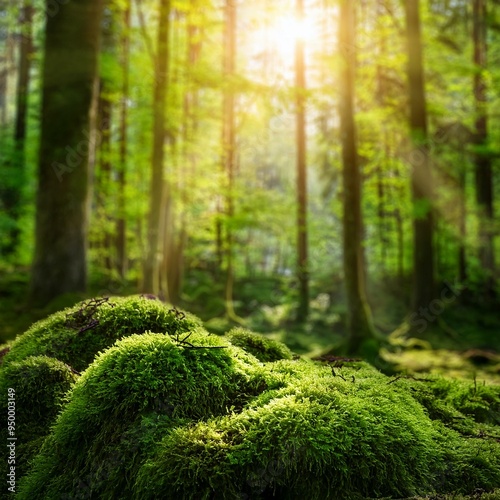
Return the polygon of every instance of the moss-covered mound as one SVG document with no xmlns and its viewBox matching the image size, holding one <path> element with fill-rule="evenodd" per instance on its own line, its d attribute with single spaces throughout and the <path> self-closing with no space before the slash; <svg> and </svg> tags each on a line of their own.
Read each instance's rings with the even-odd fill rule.
<svg viewBox="0 0 500 500">
<path fill-rule="evenodd" d="M 311 499 L 402 498 L 420 494 L 490 490 L 500 485 L 500 427 L 474 411 L 468 412 L 466 402 L 481 397 L 485 405 L 500 396 L 500 387 L 489 387 L 483 396 L 460 389 L 461 385 L 437 379 L 388 378 L 363 362 L 334 367 L 305 360 L 282 359 L 265 363 L 228 340 L 195 328 L 182 337 L 148 333 L 122 339 L 95 359 L 74 386 L 68 401 L 28 473 L 21 481 L 17 499 L 105 498 L 141 499 Z M 425 400 L 431 393 L 437 402 L 435 407 Z M 467 424 L 455 425 L 460 419 Z"/>
<path fill-rule="evenodd" d="M 82 478 L 87 478 L 89 488 L 97 498 L 126 498 L 132 495 L 131 487 L 141 464 L 163 437 L 174 428 L 227 413 L 233 409 L 240 411 L 249 400 L 267 388 L 260 364 L 255 358 L 218 337 L 199 329 L 191 332 L 188 340 L 178 341 L 162 334 L 135 335 L 122 340 L 97 358 L 75 385 L 71 399 L 36 461 L 34 470 L 29 476 L 23 498 L 60 498 L 61 493 L 78 489 Z"/>
<path fill-rule="evenodd" d="M 5 410 L 9 388 L 15 388 L 17 436 L 17 498 L 58 500 L 71 498 L 122 499 L 312 499 L 404 498 L 439 493 L 470 493 L 500 488 L 500 387 L 476 382 L 453 381 L 438 377 L 408 376 L 387 377 L 364 362 L 318 363 L 293 357 L 287 346 L 242 329 L 234 329 L 224 337 L 208 334 L 194 317 L 146 297 L 88 300 L 37 323 L 11 344 L 0 365 L 1 403 Z"/>
<path fill-rule="evenodd" d="M 287 346 L 282 343 L 275 340 L 266 338 L 258 334 L 242 328 L 234 328 L 227 333 L 227 337 L 233 345 L 241 347 L 246 351 L 252 354 L 258 359 L 263 362 L 276 361 L 282 359 L 292 359 L 292 353 Z"/>
<path fill-rule="evenodd" d="M 174 335 L 180 335 L 200 326 L 201 322 L 194 316 L 166 305 L 152 296 L 134 296 L 126 298 L 117 297 L 87 300 L 52 315 L 32 325 L 27 332 L 17 338 L 10 347 L 10 351 L 2 358 L 4 364 L 22 360 L 29 356 L 46 355 L 60 360 L 81 372 L 91 363 L 98 352 L 113 345 L 116 340 L 133 334 L 149 331 Z"/>
<path fill-rule="evenodd" d="M 76 380 L 76 376 L 67 365 L 57 360 L 44 356 L 33 356 L 18 362 L 12 362 L 0 371 L 0 389 L 1 413 L 6 417 L 8 409 L 12 409 L 13 421 L 13 426 L 9 431 L 9 436 L 16 438 L 17 455 L 16 474 L 18 478 L 25 472 L 27 463 L 37 452 L 62 406 L 64 397 Z M 1 439 L 3 443 L 8 443 L 7 426 L 2 425 Z M 2 460 L 2 474 L 7 464 L 6 460 Z"/>
<path fill-rule="evenodd" d="M 8 388 L 14 389 L 16 394 L 16 417 L 18 445 L 17 454 L 16 475 L 19 479 L 25 471 L 27 462 L 37 453 L 61 407 L 61 400 L 81 371 L 91 363 L 98 352 L 112 346 L 117 339 L 151 330 L 181 339 L 202 323 L 196 317 L 168 306 L 151 296 L 135 296 L 127 298 L 104 298 L 87 300 L 68 308 L 32 325 L 26 333 L 4 346 L 0 352 L 0 367 L 1 407 L 6 409 Z M 5 429 L 2 425 L 2 431 L 6 441 Z M 6 464 L 3 460 L 1 472 Z"/>
</svg>

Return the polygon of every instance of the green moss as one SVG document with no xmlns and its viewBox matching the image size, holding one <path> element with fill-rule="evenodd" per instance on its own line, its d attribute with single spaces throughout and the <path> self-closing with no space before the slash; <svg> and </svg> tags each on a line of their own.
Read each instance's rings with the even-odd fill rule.
<svg viewBox="0 0 500 500">
<path fill-rule="evenodd" d="M 47 355 L 58 359 L 68 364 L 78 371 L 84 370 L 93 360 L 97 352 L 111 346 L 117 339 L 137 333 L 152 331 L 174 335 L 188 332 L 193 328 L 200 326 L 201 322 L 190 314 L 175 310 L 159 301 L 137 296 L 126 298 L 115 297 L 100 303 L 88 301 L 81 302 L 72 307 L 52 315 L 32 325 L 27 332 L 17 338 L 11 346 L 11 350 L 4 358 L 5 364 L 36 355 Z"/>
<path fill-rule="evenodd" d="M 61 408 L 61 401 L 76 379 L 76 375 L 64 363 L 46 356 L 33 356 L 19 362 L 12 362 L 0 371 L 0 392 L 2 400 L 2 407 L 6 409 L 7 401 L 7 391 L 9 387 L 15 390 L 17 434 L 21 441 L 26 441 L 39 437 L 40 433 L 44 433 L 48 428 Z"/>
<path fill-rule="evenodd" d="M 160 334 L 134 335 L 118 341 L 116 345 L 101 354 L 77 382 L 72 392 L 70 401 L 58 420 L 49 442 L 45 445 L 25 486 L 26 498 L 58 498 L 62 491 L 71 491 L 82 477 L 88 478 L 90 489 L 105 497 L 115 491 L 126 493 L 138 461 L 143 460 L 156 441 L 155 435 L 159 432 L 165 433 L 174 426 L 227 413 L 231 407 L 240 407 L 250 398 L 266 388 L 260 366 L 256 359 L 218 337 L 199 329 L 191 332 L 189 343 L 195 347 L 183 346 L 170 337 Z"/>
<path fill-rule="evenodd" d="M 459 431 L 463 434 L 473 434 L 478 432 L 478 424 L 486 424 L 486 427 L 490 426 L 498 427 L 500 423 L 500 386 L 478 384 L 472 381 L 446 379 L 438 376 L 402 379 L 396 381 L 397 385 L 402 385 L 413 392 L 414 397 L 426 408 L 431 419 L 441 421 L 449 427 Z M 491 429 L 487 432 L 499 432 Z"/>
<path fill-rule="evenodd" d="M 252 354 L 258 359 L 263 362 L 270 362 L 282 359 L 292 359 L 292 354 L 286 345 L 278 341 L 266 338 L 262 335 L 240 328 L 234 328 L 227 333 L 227 336 L 232 344 L 240 347 Z"/>
<path fill-rule="evenodd" d="M 162 327 L 159 333 L 130 334 L 124 317 L 114 319 L 123 337 L 98 355 L 76 382 L 30 469 L 19 484 L 18 499 L 44 498 L 58 500 L 62 498 L 179 499 L 326 499 L 399 498 L 440 494 L 470 494 L 479 489 L 489 491 L 500 487 L 500 422 L 495 419 L 500 401 L 498 387 L 451 381 L 437 377 L 387 377 L 363 361 L 335 366 L 294 358 L 283 345 L 238 328 L 230 332 L 227 338 L 211 335 L 195 323 L 174 323 L 185 321 L 158 303 L 135 298 L 122 301 L 124 309 L 133 311 L 135 307 L 157 310 Z M 103 307 L 102 323 L 115 310 L 119 305 Z M 17 365 L 12 358 L 1 371 L 13 370 Z M 134 325 L 139 325 L 139 316 L 129 313 Z"/>
<path fill-rule="evenodd" d="M 76 379 L 70 368 L 60 361 L 45 356 L 27 357 L 24 361 L 11 363 L 0 371 L 0 392 L 2 415 L 7 415 L 8 390 L 13 388 L 15 407 L 15 425 L 14 434 L 17 439 L 16 443 L 17 453 L 16 474 L 18 479 L 26 470 L 28 461 L 37 453 L 51 425 L 60 411 L 65 396 Z M 7 428 L 2 425 L 1 439 L 3 443 L 7 443 Z M 2 473 L 7 463 L 2 460 Z"/>
</svg>

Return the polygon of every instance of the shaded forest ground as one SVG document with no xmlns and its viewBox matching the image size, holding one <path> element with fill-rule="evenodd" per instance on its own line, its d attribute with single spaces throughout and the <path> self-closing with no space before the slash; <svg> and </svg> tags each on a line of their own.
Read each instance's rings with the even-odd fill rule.
<svg viewBox="0 0 500 500">
<path fill-rule="evenodd" d="M 381 353 L 397 370 L 413 372 L 432 372 L 467 378 L 477 377 L 500 383 L 500 320 L 495 303 L 469 289 L 463 289 L 439 316 L 429 313 L 427 321 L 422 314 L 414 315 L 414 320 L 419 322 L 420 339 L 408 338 L 404 331 L 396 332 L 403 318 L 407 317 L 409 306 L 405 298 L 409 296 L 410 282 L 402 283 L 390 278 L 370 284 L 369 297 L 377 329 L 388 336 L 389 342 Z M 246 327 L 286 343 L 294 352 L 311 356 L 318 356 L 326 352 L 332 352 L 345 336 L 345 301 L 342 284 L 317 284 L 311 305 L 311 312 L 308 322 L 300 325 L 293 320 L 295 293 L 292 283 L 283 278 L 255 277 L 240 280 L 235 290 L 235 309 Z M 89 294 L 65 294 L 42 309 L 31 308 L 25 303 L 29 277 L 27 270 L 4 272 L 0 278 L 0 342 L 4 342 L 23 332 L 34 322 L 86 298 L 96 296 L 127 295 L 137 293 L 136 283 L 126 283 L 101 275 L 93 275 L 90 280 Z M 205 272 L 192 272 L 186 282 L 185 291 L 179 306 L 200 317 L 209 331 L 222 334 L 236 325 L 225 317 L 224 297 L 223 280 L 217 280 Z M 456 286 L 450 283 L 442 287 Z"/>
</svg>

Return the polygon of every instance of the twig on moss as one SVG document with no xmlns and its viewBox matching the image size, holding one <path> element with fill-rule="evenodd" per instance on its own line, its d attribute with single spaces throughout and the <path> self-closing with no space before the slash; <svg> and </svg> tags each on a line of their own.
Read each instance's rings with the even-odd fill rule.
<svg viewBox="0 0 500 500">
<path fill-rule="evenodd" d="M 104 297 L 99 299 L 93 298 L 88 301 L 83 303 L 79 310 L 67 315 L 65 326 L 77 330 L 79 334 L 94 328 L 99 325 L 99 320 L 93 317 L 99 308 L 104 304 L 114 307 L 114 303 L 109 302 L 109 297 Z"/>
<path fill-rule="evenodd" d="M 69 364 L 65 363 L 65 365 L 71 372 L 72 373 L 79 376 L 82 374 L 76 370 L 71 366 Z"/>
<path fill-rule="evenodd" d="M 227 348 L 227 346 L 196 346 L 186 340 L 192 335 L 193 332 L 190 332 L 187 336 L 182 339 L 179 339 L 178 333 L 174 339 L 174 341 L 180 346 L 185 348 L 194 349 L 218 349 Z"/>
<path fill-rule="evenodd" d="M 167 312 L 172 313 L 175 315 L 176 319 L 182 320 L 186 318 L 186 317 L 185 313 L 179 310 L 175 307 L 173 307 Z"/>
<path fill-rule="evenodd" d="M 388 382 L 387 381 L 387 385 L 391 384 L 401 379 L 409 379 L 417 381 L 425 382 L 429 382 L 431 380 L 424 378 L 418 378 L 414 376 L 410 375 L 402 375 L 398 376 Z"/>
<path fill-rule="evenodd" d="M 319 361 L 331 363 L 334 363 L 359 362 L 363 360 L 359 358 L 351 358 L 339 356 L 327 355 L 322 355 L 324 356 L 319 356 L 312 358 L 310 358 L 314 361 Z"/>
</svg>

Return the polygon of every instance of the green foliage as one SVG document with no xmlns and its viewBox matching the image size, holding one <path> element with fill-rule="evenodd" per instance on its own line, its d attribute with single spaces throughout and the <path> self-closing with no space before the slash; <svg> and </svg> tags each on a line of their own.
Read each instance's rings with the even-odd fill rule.
<svg viewBox="0 0 500 500">
<path fill-rule="evenodd" d="M 234 328 L 227 333 L 227 336 L 231 343 L 242 348 L 246 351 L 252 354 L 258 359 L 263 362 L 270 362 L 282 359 L 292 359 L 292 354 L 286 345 L 273 339 L 269 339 L 261 335 L 242 328 Z"/>
<path fill-rule="evenodd" d="M 81 302 L 72 307 L 54 314 L 32 325 L 27 332 L 16 339 L 10 351 L 3 359 L 6 364 L 24 359 L 29 356 L 44 355 L 54 357 L 68 364 L 78 371 L 85 369 L 93 360 L 96 353 L 110 346 L 118 339 L 132 334 L 153 331 L 173 335 L 179 335 L 200 326 L 201 322 L 191 314 L 173 309 L 156 299 L 139 296 L 126 298 L 114 297 L 108 300 L 96 299 Z"/>
</svg>

